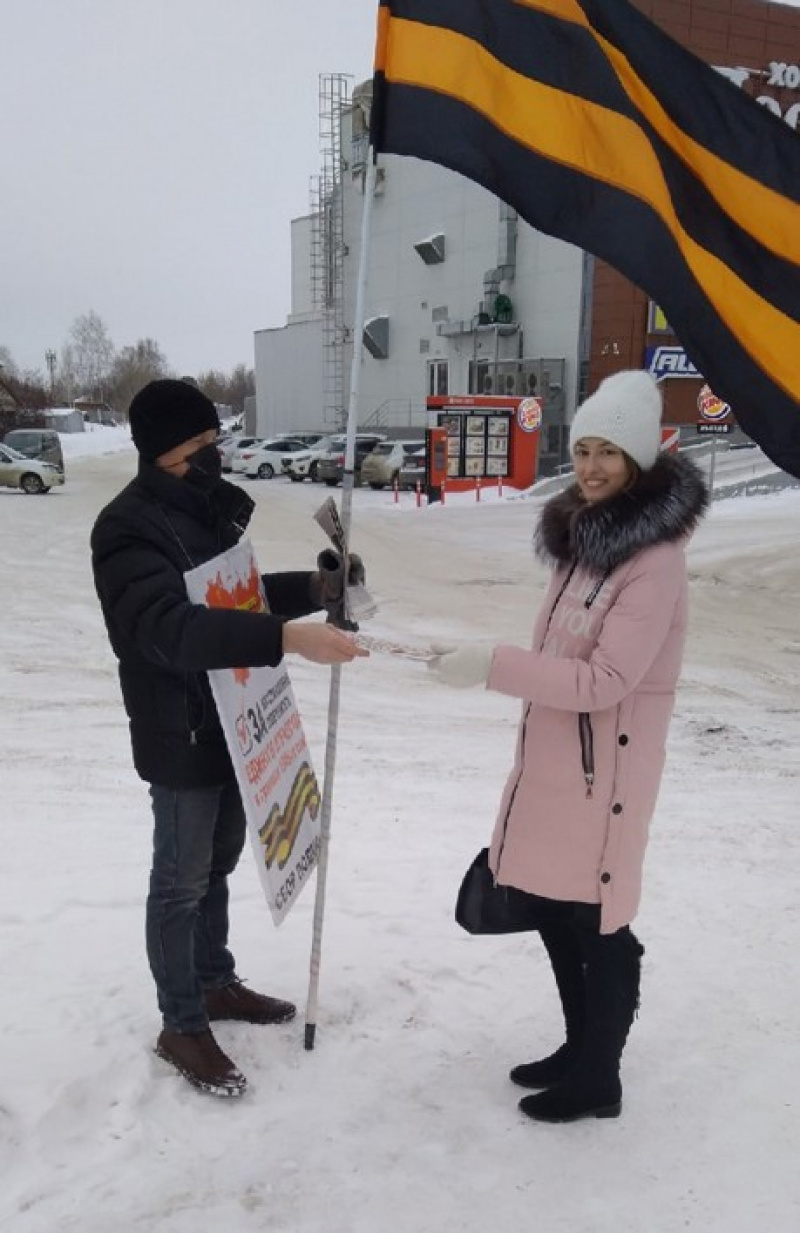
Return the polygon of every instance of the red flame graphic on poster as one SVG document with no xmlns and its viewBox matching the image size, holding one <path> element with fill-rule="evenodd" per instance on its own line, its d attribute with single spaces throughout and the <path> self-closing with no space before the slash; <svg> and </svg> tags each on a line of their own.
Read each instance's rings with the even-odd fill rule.
<svg viewBox="0 0 800 1233">
<path fill-rule="evenodd" d="M 258 612 L 266 611 L 261 586 L 261 578 L 253 562 L 247 579 L 238 579 L 231 585 L 226 583 L 219 572 L 207 585 L 205 597 L 207 606 L 211 608 L 219 608 Z M 233 673 L 238 684 L 245 684 L 250 674 L 248 668 L 234 668 Z"/>
</svg>

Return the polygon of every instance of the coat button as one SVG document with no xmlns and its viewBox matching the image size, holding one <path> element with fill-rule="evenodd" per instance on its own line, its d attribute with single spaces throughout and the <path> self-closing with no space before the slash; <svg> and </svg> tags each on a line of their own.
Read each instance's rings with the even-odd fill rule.
<svg viewBox="0 0 800 1233">
<path fill-rule="evenodd" d="M 621 734 L 618 739 L 619 744 L 623 746 L 628 744 L 629 738 L 626 734 Z"/>
<path fill-rule="evenodd" d="M 601 883 L 608 884 L 611 880 L 611 876 L 609 872 L 604 872 L 600 878 Z"/>
<path fill-rule="evenodd" d="M 612 806 L 611 812 L 616 815 L 620 814 L 622 811 L 622 804 L 617 803 Z"/>
</svg>

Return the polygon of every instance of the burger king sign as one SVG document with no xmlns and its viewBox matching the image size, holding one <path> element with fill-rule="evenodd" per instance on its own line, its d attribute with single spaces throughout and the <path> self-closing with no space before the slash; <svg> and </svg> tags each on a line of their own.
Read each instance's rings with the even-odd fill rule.
<svg viewBox="0 0 800 1233">
<path fill-rule="evenodd" d="M 726 419 L 730 412 L 730 406 L 717 396 L 713 392 L 708 385 L 704 383 L 698 395 L 698 409 L 702 420 L 706 422 L 719 422 Z"/>
</svg>

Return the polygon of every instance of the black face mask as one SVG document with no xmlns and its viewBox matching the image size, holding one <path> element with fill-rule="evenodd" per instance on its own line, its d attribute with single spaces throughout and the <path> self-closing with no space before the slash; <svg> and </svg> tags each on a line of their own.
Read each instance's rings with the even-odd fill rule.
<svg viewBox="0 0 800 1233">
<path fill-rule="evenodd" d="M 202 491 L 208 492 L 214 489 L 222 479 L 222 459 L 215 443 L 205 445 L 186 457 L 185 461 L 189 464 L 189 469 L 184 476 L 185 480 Z"/>
</svg>

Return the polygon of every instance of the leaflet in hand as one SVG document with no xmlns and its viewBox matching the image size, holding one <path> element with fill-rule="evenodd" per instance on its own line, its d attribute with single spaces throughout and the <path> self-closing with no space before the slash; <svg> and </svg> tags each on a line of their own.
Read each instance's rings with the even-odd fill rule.
<svg viewBox="0 0 800 1233">
<path fill-rule="evenodd" d="M 398 642 L 390 639 L 375 637 L 366 634 L 358 633 L 354 637 L 355 643 L 374 654 L 383 654 L 398 658 L 402 658 L 424 662 L 428 662 L 436 658 L 436 653 L 429 647 Z"/>
</svg>

